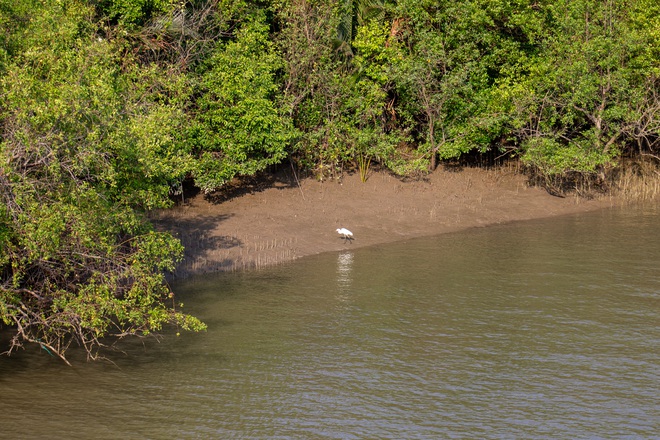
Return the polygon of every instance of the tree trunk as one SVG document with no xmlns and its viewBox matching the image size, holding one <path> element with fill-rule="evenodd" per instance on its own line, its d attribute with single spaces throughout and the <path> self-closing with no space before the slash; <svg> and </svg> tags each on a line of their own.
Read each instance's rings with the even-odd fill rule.
<svg viewBox="0 0 660 440">
<path fill-rule="evenodd" d="M 430 162 L 429 171 L 434 171 L 437 166 L 437 147 L 435 144 L 434 122 L 433 118 L 429 116 L 429 137 L 431 145 L 431 155 Z"/>
</svg>

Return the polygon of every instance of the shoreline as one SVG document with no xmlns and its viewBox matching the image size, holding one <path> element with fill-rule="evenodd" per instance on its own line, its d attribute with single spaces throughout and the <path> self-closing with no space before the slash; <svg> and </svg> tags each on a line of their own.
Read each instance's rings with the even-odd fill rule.
<svg viewBox="0 0 660 440">
<path fill-rule="evenodd" d="M 172 278 L 181 279 L 207 273 L 246 270 L 288 262 L 305 256 L 351 248 L 357 248 L 493 225 L 590 211 L 618 205 L 615 198 L 605 197 L 590 200 L 573 197 L 562 198 L 550 195 L 543 189 L 529 186 L 525 177 L 512 168 L 491 170 L 478 168 L 442 167 L 420 180 L 406 181 L 383 172 L 372 172 L 366 182 L 361 181 L 357 173 L 344 175 L 338 179 L 320 182 L 312 178 L 299 179 L 290 173 L 283 172 L 267 181 L 240 185 L 209 196 L 198 194 L 185 200 L 183 204 L 155 213 L 152 219 L 158 230 L 171 232 L 180 239 L 185 248 L 184 260 L 179 264 Z M 344 226 L 356 235 L 352 243 L 345 243 L 335 230 Z"/>
</svg>

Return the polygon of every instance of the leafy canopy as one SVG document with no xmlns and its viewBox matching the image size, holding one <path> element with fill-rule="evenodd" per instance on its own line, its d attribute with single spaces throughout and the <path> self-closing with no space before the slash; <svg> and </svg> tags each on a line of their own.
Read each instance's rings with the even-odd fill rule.
<svg viewBox="0 0 660 440">
<path fill-rule="evenodd" d="M 92 10 L 76 2 L 44 5 L 22 32 L 27 39 L 24 50 L 12 58 L 1 81 L 3 134 L 0 146 L 0 245 L 0 318 L 17 330 L 10 351 L 26 342 L 35 342 L 65 360 L 68 348 L 74 342 L 84 347 L 90 358 L 96 358 L 106 336 L 144 335 L 161 330 L 165 324 L 174 324 L 186 329 L 203 330 L 203 323 L 172 308 L 172 293 L 164 281 L 163 271 L 172 270 L 183 252 L 180 243 L 168 234 L 154 232 L 143 216 L 144 209 L 168 206 L 169 182 L 180 177 L 173 140 L 179 114 L 175 105 L 156 96 L 153 89 L 172 87 L 157 80 L 151 71 L 136 66 L 124 67 L 119 61 L 120 49 L 110 42 L 96 38 L 88 20 Z"/>
</svg>

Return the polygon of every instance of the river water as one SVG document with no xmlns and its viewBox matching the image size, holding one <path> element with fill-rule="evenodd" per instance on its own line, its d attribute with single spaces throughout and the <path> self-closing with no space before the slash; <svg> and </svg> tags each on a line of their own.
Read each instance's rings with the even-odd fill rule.
<svg viewBox="0 0 660 440">
<path fill-rule="evenodd" d="M 281 266 L 252 272 L 201 277 L 172 285 L 187 309 L 210 325 L 204 334 L 168 334 L 160 343 L 129 341 L 122 345 L 127 355 L 116 354 L 115 364 L 78 362 L 70 369 L 36 347 L 0 359 L 0 438 L 17 439 L 450 439 L 455 438 L 514 439 L 660 438 L 660 208 L 645 207 L 607 210 L 580 215 L 510 224 L 374 247 L 318 255 Z"/>
</svg>

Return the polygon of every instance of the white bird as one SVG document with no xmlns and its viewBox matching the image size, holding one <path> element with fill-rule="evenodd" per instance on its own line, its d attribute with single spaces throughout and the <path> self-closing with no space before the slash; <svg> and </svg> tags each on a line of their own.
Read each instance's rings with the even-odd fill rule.
<svg viewBox="0 0 660 440">
<path fill-rule="evenodd" d="M 353 233 L 349 230 L 345 228 L 339 228 L 335 230 L 338 232 L 337 233 L 341 235 L 344 240 L 347 241 L 353 240 Z"/>
</svg>

